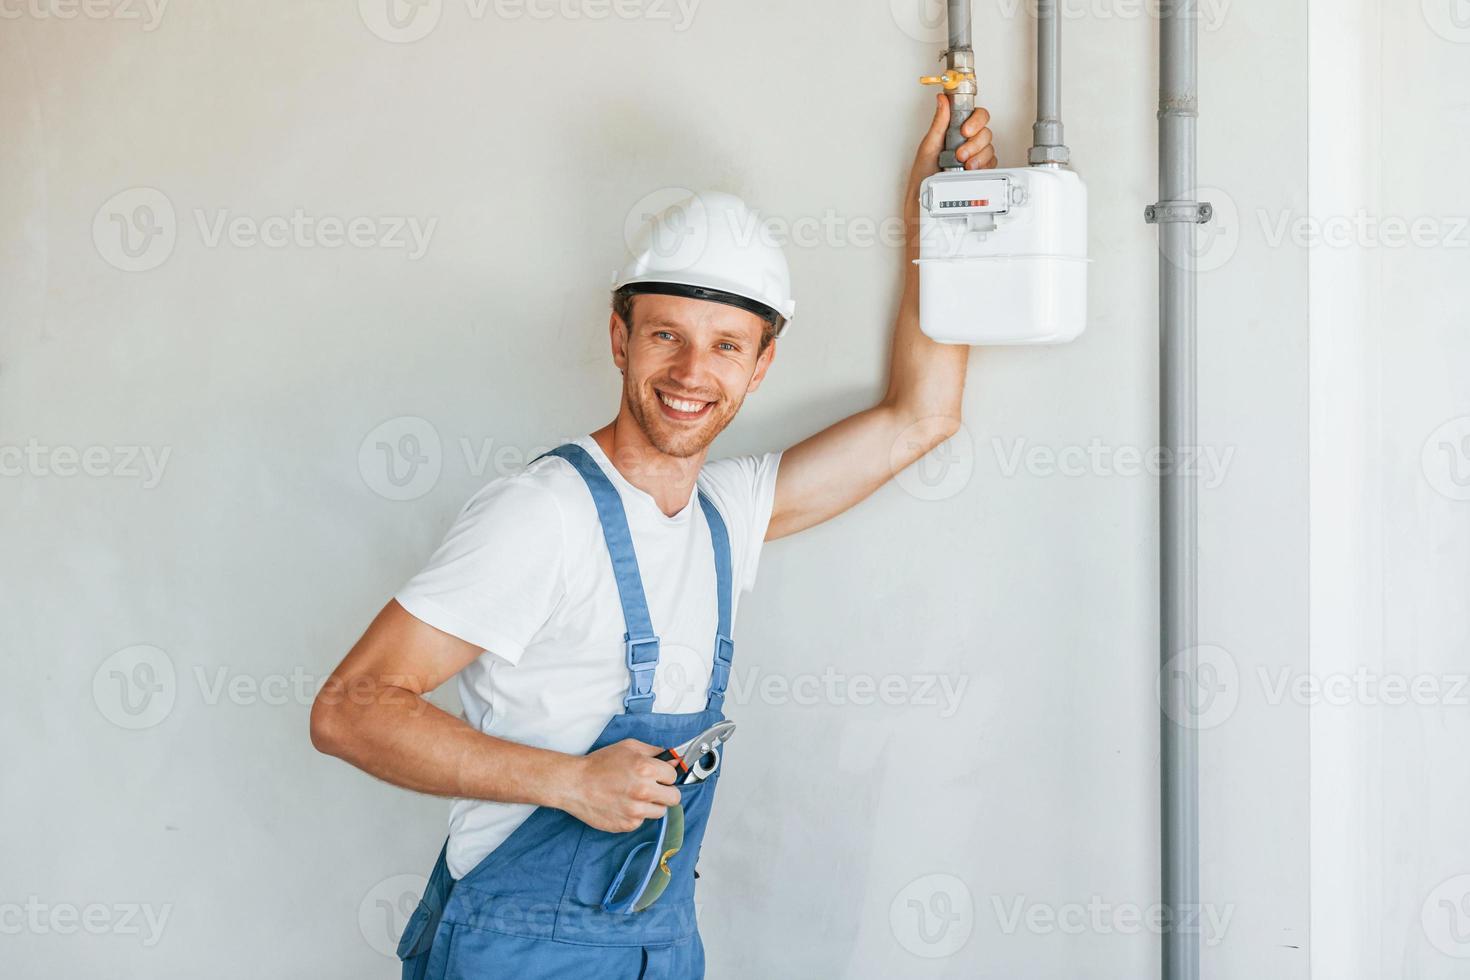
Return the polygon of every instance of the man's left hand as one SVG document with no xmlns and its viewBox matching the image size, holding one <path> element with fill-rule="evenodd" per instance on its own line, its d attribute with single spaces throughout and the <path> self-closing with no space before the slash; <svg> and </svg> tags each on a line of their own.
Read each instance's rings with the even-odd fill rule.
<svg viewBox="0 0 1470 980">
<path fill-rule="evenodd" d="M 936 94 L 937 105 L 930 129 L 926 132 L 919 145 L 908 183 L 904 214 L 911 230 L 916 228 L 918 219 L 918 193 L 923 180 L 939 171 L 939 155 L 943 148 L 951 114 L 950 99 L 946 94 Z M 991 169 L 997 167 L 997 159 L 988 123 L 991 117 L 987 109 L 978 105 L 961 127 L 961 132 L 967 139 L 956 151 L 956 156 L 966 170 Z"/>
</svg>

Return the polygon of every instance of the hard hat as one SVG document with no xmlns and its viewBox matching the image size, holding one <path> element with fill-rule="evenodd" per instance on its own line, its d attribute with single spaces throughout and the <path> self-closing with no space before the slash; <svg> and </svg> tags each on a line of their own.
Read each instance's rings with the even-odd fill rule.
<svg viewBox="0 0 1470 980">
<path fill-rule="evenodd" d="M 758 215 L 739 198 L 726 193 L 707 191 L 687 195 L 649 217 L 628 240 L 632 259 L 614 277 L 613 290 L 666 294 L 724 303 L 752 312 L 775 325 L 777 337 L 782 335 L 795 310 L 787 261 L 780 247 L 765 238 Z"/>
</svg>

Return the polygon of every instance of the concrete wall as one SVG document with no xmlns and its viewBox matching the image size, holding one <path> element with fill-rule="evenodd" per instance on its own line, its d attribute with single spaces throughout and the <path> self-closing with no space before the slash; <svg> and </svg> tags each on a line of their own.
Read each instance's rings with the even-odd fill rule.
<svg viewBox="0 0 1470 980">
<path fill-rule="evenodd" d="M 0 499 L 5 558 L 0 608 L 11 707 L 0 715 L 9 827 L 1 845 L 6 962 L 25 975 L 392 977 L 391 940 L 442 839 L 446 803 L 397 791 L 309 750 L 305 727 L 311 692 L 393 589 L 425 559 L 465 497 L 495 474 L 612 416 L 618 386 L 604 344 L 607 278 L 648 196 L 686 185 L 742 193 L 786 232 L 802 311 L 766 385 L 716 448 L 725 453 L 785 446 L 877 396 L 900 274 L 899 249 L 883 240 L 930 103 L 913 81 L 937 62 L 933 3 L 521 4 L 431 0 L 417 8 L 327 3 L 70 7 L 37 0 L 0 24 L 0 447 L 10 448 Z M 1072 346 L 976 352 L 961 437 L 849 515 L 768 549 L 758 590 L 743 604 L 732 712 L 743 728 L 702 869 L 702 919 L 712 976 L 1135 978 L 1156 975 L 1158 935 L 1146 925 L 1157 897 L 1156 486 L 1138 460 L 1156 440 L 1156 248 L 1140 212 L 1155 196 L 1156 25 L 1145 3 L 1066 4 L 1066 134 L 1091 192 L 1091 326 Z M 1202 38 L 1201 177 L 1223 218 L 1201 250 L 1201 439 L 1219 466 L 1202 497 L 1202 641 L 1226 650 L 1238 687 L 1231 712 L 1204 717 L 1204 889 L 1225 929 L 1206 935 L 1209 976 L 1304 977 L 1307 910 L 1307 713 L 1265 703 L 1258 667 L 1305 669 L 1307 614 L 1307 254 L 1269 242 L 1254 214 L 1306 207 L 1305 5 L 1239 0 L 1208 7 Z M 975 4 L 981 85 L 1005 166 L 1023 163 L 1031 119 L 1032 30 L 1026 2 Z"/>
</svg>

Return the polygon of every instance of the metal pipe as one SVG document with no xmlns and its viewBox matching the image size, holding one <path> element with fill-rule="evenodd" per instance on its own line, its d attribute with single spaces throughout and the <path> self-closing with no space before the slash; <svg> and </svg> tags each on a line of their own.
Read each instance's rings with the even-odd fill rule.
<svg viewBox="0 0 1470 980">
<path fill-rule="evenodd" d="M 945 147 L 940 156 L 941 169 L 952 170 L 964 169 L 955 156 L 955 152 L 966 140 L 959 129 L 974 111 L 977 88 L 974 72 L 974 57 L 972 45 L 971 0 L 948 0 L 948 19 L 949 45 L 944 54 L 947 70 L 960 74 L 959 85 L 950 93 L 951 117 L 945 140 Z"/>
<path fill-rule="evenodd" d="M 1199 976 L 1198 920 L 1199 900 L 1198 727 L 1191 712 L 1197 668 L 1197 503 L 1196 483 L 1186 467 L 1170 466 L 1160 478 L 1160 697 L 1161 898 L 1171 923 L 1162 936 L 1162 977 L 1166 980 L 1196 980 Z M 1195 0 L 1164 0 L 1160 12 L 1160 97 L 1158 114 L 1159 202 L 1145 210 L 1146 221 L 1159 224 L 1160 443 L 1167 459 L 1177 460 L 1197 446 L 1195 224 L 1209 219 L 1210 207 L 1196 202 L 1197 38 Z"/>
<path fill-rule="evenodd" d="M 1037 117 L 1033 127 L 1033 145 L 1028 152 L 1028 160 L 1032 165 L 1065 164 L 1069 161 L 1069 152 L 1064 142 L 1060 105 L 1060 74 L 1061 56 L 1060 21 L 1056 0 L 1039 0 L 1037 7 Z"/>
<path fill-rule="evenodd" d="M 964 46 L 969 46 L 971 42 L 972 30 L 972 13 L 970 0 L 948 0 L 948 16 L 949 42 L 951 47 Z"/>
</svg>

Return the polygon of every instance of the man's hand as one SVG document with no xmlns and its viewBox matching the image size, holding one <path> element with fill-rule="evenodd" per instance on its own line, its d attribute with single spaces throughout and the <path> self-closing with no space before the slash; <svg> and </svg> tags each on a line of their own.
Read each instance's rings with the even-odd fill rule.
<svg viewBox="0 0 1470 980">
<path fill-rule="evenodd" d="M 939 155 L 943 149 L 951 113 L 949 97 L 941 93 L 936 96 L 936 111 L 929 129 L 920 142 L 907 185 L 903 214 L 908 231 L 909 259 L 917 258 L 918 200 L 919 190 L 923 181 L 939 171 Z M 966 140 L 955 153 L 966 170 L 991 169 L 997 167 L 997 159 L 988 123 L 991 117 L 987 109 L 977 106 L 960 129 Z"/>
<path fill-rule="evenodd" d="M 633 739 L 625 739 L 579 758 L 571 771 L 572 778 L 559 807 L 590 826 L 608 832 L 619 833 L 635 830 L 647 819 L 658 819 L 669 807 L 681 803 L 681 794 L 673 784 L 678 772 L 670 762 L 653 758 L 664 750 Z"/>
<path fill-rule="evenodd" d="M 951 113 L 950 99 L 942 93 L 936 96 L 936 110 L 930 128 L 920 141 L 908 186 L 916 192 L 921 182 L 939 170 L 939 155 L 943 148 Z M 991 117 L 987 108 L 977 106 L 961 127 L 961 132 L 967 139 L 955 153 L 967 170 L 995 168 L 997 161 L 988 124 Z"/>
<path fill-rule="evenodd" d="M 904 265 L 904 288 L 893 336 L 887 392 L 878 405 L 839 421 L 785 451 L 779 465 L 774 505 L 765 540 L 780 538 L 835 517 L 871 494 L 896 473 L 955 433 L 961 425 L 962 398 L 969 351 L 968 346 L 939 344 L 922 334 L 919 327 L 919 272 L 913 261 L 918 257 L 918 195 L 921 182 L 936 172 L 950 117 L 949 97 L 939 94 L 932 124 L 921 140 L 909 178 L 902 210 L 908 231 Z M 966 170 L 994 168 L 996 163 L 987 110 L 977 107 L 961 128 L 966 140 L 956 153 Z"/>
</svg>

